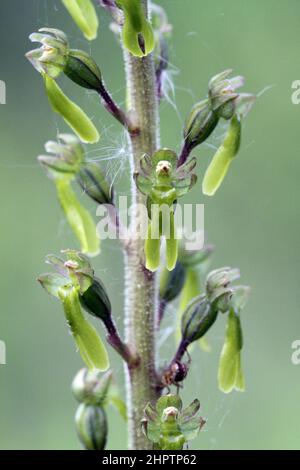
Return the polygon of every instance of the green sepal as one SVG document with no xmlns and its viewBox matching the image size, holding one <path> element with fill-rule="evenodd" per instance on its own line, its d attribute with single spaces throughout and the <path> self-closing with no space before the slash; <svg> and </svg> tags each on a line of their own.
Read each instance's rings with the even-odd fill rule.
<svg viewBox="0 0 300 470">
<path fill-rule="evenodd" d="M 94 6 L 92 0 L 61 0 L 76 24 L 82 32 L 86 39 L 91 40 L 96 39 L 98 31 L 99 23 L 98 17 Z"/>
<path fill-rule="evenodd" d="M 230 393 L 232 390 L 245 391 L 245 382 L 243 372 L 241 366 L 241 352 L 243 345 L 242 331 L 239 317 L 232 308 L 228 315 L 225 340 L 220 358 L 218 374 L 218 382 L 220 390 L 225 393 Z"/>
<path fill-rule="evenodd" d="M 93 281 L 94 277 L 94 271 L 87 256 L 75 250 L 68 249 L 66 250 L 62 250 L 62 252 L 68 260 L 64 264 L 68 270 L 68 275 L 74 287 L 78 287 L 80 293 L 85 292 L 91 285 Z M 53 261 L 49 261 L 49 257 L 50 256 L 46 257 L 46 262 L 50 263 L 55 268 Z"/>
<path fill-rule="evenodd" d="M 59 298 L 59 292 L 60 288 L 64 287 L 68 283 L 66 277 L 63 276 L 55 273 L 47 273 L 39 276 L 37 280 L 38 280 L 44 289 L 51 295 L 57 298 Z"/>
<path fill-rule="evenodd" d="M 46 258 L 46 263 L 51 265 L 57 273 L 44 274 L 39 277 L 38 280 L 48 293 L 56 297 L 59 297 L 58 293 L 59 287 L 68 286 L 72 286 L 79 289 L 80 294 L 81 293 L 85 292 L 92 284 L 94 277 L 94 272 L 90 265 L 89 260 L 81 253 L 71 250 L 66 250 L 62 251 L 66 256 L 67 260 L 66 261 L 54 255 L 48 255 Z"/>
<path fill-rule="evenodd" d="M 100 250 L 100 240 L 97 235 L 96 226 L 88 211 L 81 205 L 72 189 L 70 179 L 56 179 L 55 182 L 58 198 L 67 220 L 74 233 L 80 242 L 81 246 L 81 252 L 94 256 L 98 254 Z"/>
<path fill-rule="evenodd" d="M 235 114 L 231 121 L 229 127 L 222 145 L 218 149 L 206 171 L 203 181 L 202 188 L 204 195 L 213 196 L 221 185 L 228 171 L 232 161 L 237 154 L 240 146 L 241 132 L 241 123 L 239 118 Z"/>
<path fill-rule="evenodd" d="M 146 17 L 140 0 L 117 0 L 117 4 L 123 9 L 124 15 L 124 24 L 122 34 L 124 46 L 136 57 L 144 57 L 153 51 L 155 44 L 154 34 L 150 23 Z M 140 37 L 143 39 L 143 47 L 141 47 Z"/>
<path fill-rule="evenodd" d="M 90 143 L 97 143 L 100 137 L 96 128 L 92 122 L 80 107 L 70 100 L 62 91 L 53 78 L 43 73 L 43 75 L 46 91 L 50 104 L 54 112 L 60 114 L 65 121 L 83 142 Z"/>
<path fill-rule="evenodd" d="M 198 412 L 200 409 L 200 403 L 198 399 L 196 399 L 188 405 L 181 413 L 180 418 L 181 425 L 185 424 L 188 421 L 195 417 Z"/>
<path fill-rule="evenodd" d="M 109 366 L 109 361 L 106 349 L 95 329 L 85 318 L 81 310 L 79 299 L 78 289 L 71 287 L 62 288 L 59 289 L 59 297 L 62 302 L 67 322 L 75 341 L 81 356 L 89 369 L 98 369 L 101 371 L 107 370 Z"/>
</svg>

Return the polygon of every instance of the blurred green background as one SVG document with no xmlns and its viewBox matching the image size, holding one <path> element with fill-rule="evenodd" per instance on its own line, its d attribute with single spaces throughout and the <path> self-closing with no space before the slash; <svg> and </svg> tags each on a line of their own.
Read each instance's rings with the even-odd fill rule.
<svg viewBox="0 0 300 470">
<path fill-rule="evenodd" d="M 224 395 L 217 390 L 217 365 L 224 334 L 225 319 L 221 319 L 210 335 L 213 350 L 209 355 L 195 349 L 192 370 L 183 395 L 186 400 L 198 397 L 202 405 L 202 414 L 209 419 L 205 428 L 191 449 L 300 449 L 299 421 L 300 367 L 291 363 L 291 342 L 300 338 L 299 241 L 299 187 L 300 159 L 298 153 L 300 107 L 291 103 L 291 83 L 300 78 L 300 4 L 298 0 L 159 0 L 166 8 L 174 30 L 171 58 L 176 94 L 177 109 L 162 103 L 162 144 L 180 150 L 182 121 L 195 100 L 204 97 L 210 76 L 229 67 L 246 77 L 246 91 L 259 93 L 267 87 L 245 122 L 242 149 L 221 189 L 214 198 L 202 198 L 199 185 L 191 194 L 189 201 L 205 202 L 205 226 L 209 241 L 217 246 L 211 267 L 226 265 L 240 266 L 243 282 L 252 286 L 252 295 L 242 317 L 245 339 L 243 359 L 247 383 L 247 392 Z M 124 101 L 124 76 L 120 49 L 108 27 L 110 18 L 99 8 L 101 30 L 99 39 L 90 45 L 84 41 L 59 0 L 0 0 L 0 78 L 7 84 L 7 105 L 0 105 L 1 158 L 0 163 L 1 238 L 1 296 L 0 337 L 7 345 L 7 366 L 0 366 L 0 449 L 79 449 L 72 420 L 77 405 L 70 394 L 70 381 L 82 364 L 66 328 L 60 305 L 42 291 L 36 281 L 37 275 L 45 270 L 44 255 L 77 245 L 62 217 L 52 185 L 36 162 L 36 156 L 43 151 L 44 142 L 67 129 L 61 120 L 50 111 L 40 78 L 23 56 L 31 47 L 27 35 L 43 26 L 57 27 L 67 32 L 73 47 L 89 50 L 100 65 L 109 88 L 120 103 Z M 127 165 L 124 137 L 119 128 L 99 105 L 96 95 L 84 92 L 63 78 L 64 89 L 87 109 L 102 133 L 102 140 L 91 151 L 90 156 L 104 160 L 109 173 L 116 179 L 122 194 L 127 194 L 129 184 L 124 175 Z M 114 310 L 121 328 L 123 272 L 121 256 L 117 243 L 104 242 L 101 256 L 94 263 L 113 297 Z M 109 449 L 121 449 L 126 447 L 126 426 L 113 410 L 109 411 L 110 426 Z M 194 153 L 199 156 L 199 176 L 203 172 L 214 149 L 204 146 Z M 119 360 L 111 353 L 119 383 L 123 387 L 123 371 Z M 220 128 L 210 143 L 215 145 L 223 132 Z M 171 311 L 164 326 L 171 323 Z"/>
</svg>

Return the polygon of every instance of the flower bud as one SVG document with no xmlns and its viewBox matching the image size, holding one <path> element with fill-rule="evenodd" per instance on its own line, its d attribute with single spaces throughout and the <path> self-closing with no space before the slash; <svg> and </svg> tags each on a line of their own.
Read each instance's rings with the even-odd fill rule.
<svg viewBox="0 0 300 470">
<path fill-rule="evenodd" d="M 140 0 L 116 0 L 117 5 L 124 11 L 124 24 L 122 33 L 124 45 L 134 56 L 141 57 L 145 56 L 152 52 L 155 44 L 153 32 L 150 22 L 147 19 L 143 10 Z"/>
<path fill-rule="evenodd" d="M 38 33 L 32 33 L 28 38 L 33 42 L 39 42 L 43 45 L 38 49 L 32 50 L 26 54 L 26 58 L 30 61 L 36 70 L 40 73 L 45 73 L 51 77 L 54 78 L 58 77 L 63 71 L 67 63 L 69 51 L 69 46 L 67 36 L 62 31 L 51 28 L 41 28 Z"/>
<path fill-rule="evenodd" d="M 193 107 L 189 116 L 187 120 L 184 132 L 184 136 L 186 143 L 191 150 L 205 141 L 212 133 L 218 124 L 219 118 L 215 112 L 211 108 L 210 100 L 207 99 L 200 102 Z"/>
<path fill-rule="evenodd" d="M 84 292 L 80 296 L 80 301 L 83 308 L 91 315 L 100 319 L 105 323 L 107 319 L 111 317 L 111 304 L 105 288 L 100 279 L 94 278 L 92 283 L 90 287 Z"/>
<path fill-rule="evenodd" d="M 113 204 L 114 199 L 113 190 L 112 186 L 108 183 L 98 163 L 92 162 L 86 162 L 81 168 L 77 176 L 77 180 L 83 191 L 92 199 L 99 204 Z"/>
<path fill-rule="evenodd" d="M 166 240 L 166 265 L 168 270 L 172 271 L 176 264 L 178 252 L 178 240 L 176 236 L 176 231 L 174 215 L 174 207 L 178 198 L 184 195 L 193 187 L 197 180 L 197 176 L 193 173 L 196 163 L 195 159 L 192 159 L 181 166 L 177 168 L 178 159 L 176 153 L 171 150 L 163 148 L 155 152 L 151 157 L 144 155 L 140 161 L 140 171 L 134 174 L 135 181 L 138 188 L 142 193 L 148 196 L 147 203 L 148 214 L 151 220 L 149 224 L 147 237 L 145 243 L 146 267 L 151 271 L 157 271 L 160 261 L 160 239 L 163 235 Z"/>
<path fill-rule="evenodd" d="M 106 415 L 105 411 L 101 408 L 95 406 L 87 405 L 83 403 L 78 407 L 75 418 L 75 423 L 78 436 L 81 442 L 86 450 L 104 450 L 106 445 L 108 429 Z"/>
<path fill-rule="evenodd" d="M 160 297 L 161 301 L 166 302 L 170 302 L 174 300 L 180 294 L 184 284 L 185 280 L 186 274 L 185 270 L 183 266 L 180 262 L 177 262 L 175 267 L 173 271 L 169 271 L 165 268 L 163 271 L 160 278 Z"/>
<path fill-rule="evenodd" d="M 65 75 L 78 85 L 88 89 L 94 90 L 98 92 L 102 87 L 102 81 L 100 69 L 90 55 L 83 51 L 79 50 L 71 49 L 64 70 Z"/>
<path fill-rule="evenodd" d="M 72 390 L 75 397 L 80 403 L 84 403 L 87 405 L 102 406 L 107 396 L 108 391 L 111 384 L 112 378 L 112 373 L 113 372 L 109 371 L 104 374 L 97 370 L 96 369 L 91 371 L 87 369 L 81 369 L 77 374 L 74 379 L 72 385 Z"/>
<path fill-rule="evenodd" d="M 64 5 L 75 22 L 84 35 L 86 39 L 91 40 L 96 39 L 99 25 L 98 17 L 94 6 L 92 0 L 62 0 Z"/>
<path fill-rule="evenodd" d="M 212 306 L 208 300 L 205 295 L 200 295 L 193 300 L 188 306 L 186 310 L 183 315 L 181 325 L 182 341 L 187 342 L 188 344 L 193 342 L 199 339 L 204 336 L 214 323 L 217 319 L 218 313 L 217 309 Z"/>
</svg>

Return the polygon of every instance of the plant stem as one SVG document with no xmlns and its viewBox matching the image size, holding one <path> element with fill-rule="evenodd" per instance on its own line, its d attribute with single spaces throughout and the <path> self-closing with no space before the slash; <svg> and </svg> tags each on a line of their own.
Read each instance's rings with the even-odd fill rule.
<svg viewBox="0 0 300 470">
<path fill-rule="evenodd" d="M 152 445 L 144 435 L 142 431 L 141 422 L 146 403 L 157 399 L 155 361 L 155 339 L 154 334 L 158 300 L 158 294 L 155 274 L 147 271 L 144 265 L 144 241 L 141 237 L 135 240 L 131 239 L 125 258 L 125 322 L 126 342 L 136 350 L 141 360 L 139 366 L 135 368 L 126 367 L 127 375 L 127 395 L 128 417 L 129 448 L 138 450 L 151 449 Z M 138 166 L 141 156 L 146 153 L 151 155 L 159 146 L 159 125 L 158 106 L 156 92 L 156 81 L 153 57 L 149 55 L 142 59 L 134 57 L 125 51 L 127 83 L 127 91 L 131 114 L 139 131 L 137 135 L 130 135 L 132 153 L 131 158 L 131 175 Z M 132 234 L 137 233 L 141 216 L 138 209 L 138 204 L 145 204 L 145 197 L 138 191 L 132 178 L 131 192 L 133 209 L 131 222 Z M 143 6 L 148 12 L 148 0 L 141 0 Z"/>
</svg>

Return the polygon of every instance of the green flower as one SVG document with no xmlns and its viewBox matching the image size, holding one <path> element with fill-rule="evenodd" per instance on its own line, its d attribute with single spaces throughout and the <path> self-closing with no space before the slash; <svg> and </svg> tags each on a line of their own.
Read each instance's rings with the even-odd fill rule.
<svg viewBox="0 0 300 470">
<path fill-rule="evenodd" d="M 237 99 L 240 95 L 235 91 L 244 85 L 244 77 L 240 76 L 229 78 L 229 77 L 232 72 L 231 68 L 218 74 L 211 79 L 208 86 L 209 92 L 209 97 L 211 104 L 212 110 L 217 113 L 218 117 L 222 117 L 225 119 L 231 119 L 235 111 L 235 104 Z"/>
<path fill-rule="evenodd" d="M 147 269 L 154 271 L 158 269 L 160 261 L 160 238 L 165 235 L 166 241 L 166 264 L 169 271 L 173 270 L 176 264 L 178 249 L 178 242 L 176 238 L 176 231 L 174 217 L 175 203 L 179 197 L 183 196 L 193 187 L 197 180 L 196 174 L 192 173 L 197 161 L 193 159 L 177 169 L 177 157 L 176 153 L 168 149 L 161 149 L 156 152 L 151 157 L 147 155 L 143 156 L 140 162 L 140 171 L 134 175 L 137 186 L 141 193 L 147 196 L 147 201 L 148 213 L 151 220 L 148 229 L 148 235 L 145 245 L 146 265 Z"/>
<path fill-rule="evenodd" d="M 75 342 L 83 360 L 90 369 L 106 370 L 109 366 L 109 361 L 106 349 L 95 329 L 86 319 L 83 314 L 81 309 L 80 298 L 89 288 L 93 284 L 94 272 L 87 258 L 80 253 L 72 250 L 65 250 L 66 261 L 53 255 L 49 255 L 46 259 L 47 263 L 51 264 L 56 272 L 41 275 L 38 279 L 44 289 L 51 295 L 59 299 L 62 303 L 67 323 L 74 338 Z"/>
<path fill-rule="evenodd" d="M 37 33 L 30 34 L 30 40 L 33 42 L 40 42 L 43 46 L 27 53 L 26 56 L 38 72 L 42 75 L 49 102 L 54 112 L 60 114 L 65 121 L 83 142 L 92 143 L 96 143 L 100 138 L 97 130 L 92 122 L 80 107 L 67 97 L 55 81 L 56 78 L 62 73 L 69 77 L 75 83 L 85 88 L 97 91 L 99 94 L 103 86 L 101 74 L 99 68 L 93 59 L 88 54 L 83 51 L 74 49 L 70 49 L 67 37 L 64 32 L 56 29 L 43 28 Z"/>
<path fill-rule="evenodd" d="M 163 204 L 172 205 L 180 197 L 184 195 L 193 187 L 197 180 L 196 174 L 192 173 L 196 165 L 196 159 L 192 159 L 186 164 L 177 169 L 177 157 L 176 153 L 168 149 L 160 149 L 151 156 L 144 155 L 140 162 L 140 171 L 135 173 L 134 177 L 138 188 L 140 192 L 149 197 L 149 205 L 154 204 Z"/>
<path fill-rule="evenodd" d="M 226 120 L 237 119 L 238 121 L 248 113 L 252 106 L 255 100 L 255 95 L 244 93 L 238 93 L 237 89 L 244 85 L 244 78 L 240 76 L 229 78 L 232 70 L 225 70 L 212 78 L 209 83 L 208 88 L 208 95 L 205 99 L 194 105 L 187 119 L 184 131 L 184 161 L 192 150 L 197 146 L 201 144 L 208 139 L 217 126 L 221 118 Z"/>
<path fill-rule="evenodd" d="M 149 403 L 145 409 L 145 417 L 142 422 L 143 430 L 148 439 L 154 444 L 154 449 L 165 450 L 182 450 L 185 444 L 196 437 L 205 423 L 204 419 L 198 415 L 200 404 L 198 400 L 194 400 L 188 407 L 182 410 L 182 402 L 179 396 L 170 394 L 161 397 L 157 402 L 155 408 Z"/>
<path fill-rule="evenodd" d="M 51 77 L 56 78 L 63 72 L 68 60 L 69 52 L 69 45 L 67 37 L 64 32 L 57 29 L 49 28 L 41 28 L 38 33 L 32 33 L 28 38 L 33 42 L 40 42 L 42 47 L 31 51 L 26 54 L 27 59 L 31 62 L 35 69 L 40 73 L 45 73 Z"/>
</svg>

